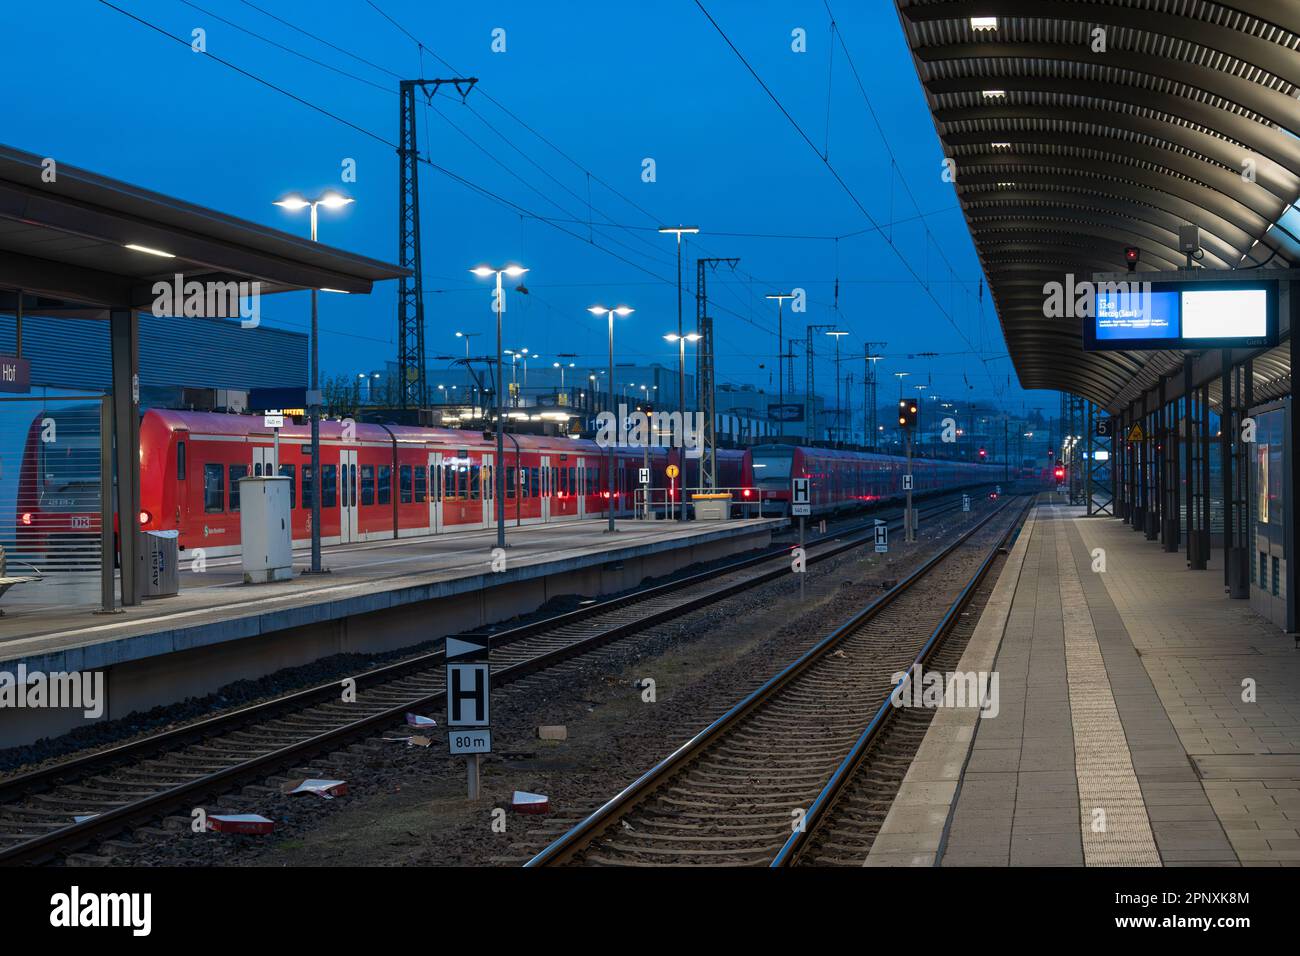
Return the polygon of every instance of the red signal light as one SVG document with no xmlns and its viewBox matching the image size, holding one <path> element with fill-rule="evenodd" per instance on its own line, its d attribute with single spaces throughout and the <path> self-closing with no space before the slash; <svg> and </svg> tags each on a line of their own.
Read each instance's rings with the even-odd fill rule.
<svg viewBox="0 0 1300 956">
<path fill-rule="evenodd" d="M 1054 470 L 1054 477 L 1058 480 L 1062 480 L 1065 476 L 1065 471 L 1064 467 L 1057 466 Z"/>
</svg>

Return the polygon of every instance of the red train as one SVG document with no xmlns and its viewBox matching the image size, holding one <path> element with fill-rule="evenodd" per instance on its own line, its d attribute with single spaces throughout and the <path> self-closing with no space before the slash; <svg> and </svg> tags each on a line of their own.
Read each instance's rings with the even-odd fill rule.
<svg viewBox="0 0 1300 956">
<path fill-rule="evenodd" d="M 761 493 L 763 514 L 789 515 L 792 477 L 811 477 L 812 514 L 816 515 L 904 497 L 903 478 L 907 471 L 906 457 L 874 453 L 774 444 L 757 446 L 752 449 L 756 483 Z M 1001 473 L 1001 466 L 928 459 L 912 459 L 914 495 L 996 482 Z"/>
<path fill-rule="evenodd" d="M 459 430 L 325 421 L 321 423 L 321 533 L 323 543 L 330 544 L 495 527 L 494 434 Z M 275 436 L 260 417 L 157 409 L 146 411 L 141 420 L 141 529 L 178 529 L 181 549 L 203 548 L 212 557 L 239 552 L 239 478 L 269 474 L 275 460 Z M 611 499 L 607 479 L 607 452 L 590 440 L 506 434 L 505 448 L 506 520 L 511 526 L 606 515 Z M 40 442 L 39 420 L 33 426 L 24 455 L 24 475 L 42 475 L 44 488 L 64 488 L 72 476 L 60 472 L 76 465 L 78 482 L 89 481 L 85 496 L 22 494 L 19 519 L 26 552 L 45 552 L 58 535 L 98 536 L 98 436 L 91 430 L 88 449 L 72 449 Z M 279 431 L 279 473 L 292 479 L 290 495 L 294 545 L 309 544 L 312 498 L 316 484 L 310 466 L 310 426 L 289 423 Z M 614 449 L 614 514 L 630 515 L 646 453 L 640 448 Z M 753 474 L 748 451 L 718 450 L 719 486 L 752 490 Z M 654 487 L 667 487 L 665 468 L 672 463 L 683 465 L 679 449 L 651 448 L 649 457 Z M 62 421 L 77 413 L 67 410 L 56 413 Z M 698 465 L 684 462 L 687 475 Z"/>
</svg>

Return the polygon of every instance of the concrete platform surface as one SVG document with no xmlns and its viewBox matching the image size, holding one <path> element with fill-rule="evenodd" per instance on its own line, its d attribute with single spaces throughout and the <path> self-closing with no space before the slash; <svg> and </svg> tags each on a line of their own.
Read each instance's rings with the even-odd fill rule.
<svg viewBox="0 0 1300 956">
<path fill-rule="evenodd" d="M 995 670 L 999 680 L 998 715 L 981 717 L 975 708 L 948 708 L 937 713 L 866 863 L 873 866 L 1083 866 L 1300 865 L 1300 657 L 1293 640 L 1246 606 L 1225 596 L 1221 563 L 1203 572 L 1188 571 L 1183 553 L 1168 554 L 1117 519 L 1082 517 L 1082 508 L 1040 503 L 1019 537 L 963 658 L 960 670 Z"/>
<path fill-rule="evenodd" d="M 679 550 L 726 543 L 757 535 L 756 547 L 782 522 L 774 518 L 718 522 L 618 521 L 616 535 L 607 534 L 604 519 L 509 528 L 503 571 L 491 568 L 497 532 L 488 530 L 326 548 L 323 564 L 330 572 L 316 577 L 299 574 L 309 563 L 309 555 L 295 553 L 295 576 L 289 581 L 244 585 L 237 558 L 210 561 L 202 574 L 181 563 L 183 586 L 178 596 L 145 602 L 115 615 L 95 615 L 84 609 L 12 613 L 0 619 L 0 670 L 13 670 L 20 661 L 30 670 L 57 671 L 88 670 L 334 620 Z"/>
</svg>

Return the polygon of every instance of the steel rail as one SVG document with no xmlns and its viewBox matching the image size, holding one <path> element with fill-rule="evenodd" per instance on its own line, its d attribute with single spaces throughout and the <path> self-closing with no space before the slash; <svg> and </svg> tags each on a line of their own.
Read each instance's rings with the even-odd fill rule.
<svg viewBox="0 0 1300 956">
<path fill-rule="evenodd" d="M 848 620 L 643 774 L 587 817 L 556 839 L 526 863 L 525 867 L 558 865 L 568 861 L 587 846 L 615 821 L 649 796 L 687 762 L 697 756 L 704 747 L 768 701 L 845 638 L 871 621 L 996 517 L 1004 513 L 1008 503 L 1003 503 L 958 538 Z"/>
<path fill-rule="evenodd" d="M 873 717 L 802 818 L 802 827 L 794 830 L 769 865 L 774 868 L 794 865 L 816 830 L 826 818 L 845 785 L 852 779 L 866 757 L 871 745 L 896 708 L 893 699 L 910 681 L 914 672 L 928 661 L 939 644 L 955 626 L 961 614 L 968 606 L 996 560 L 1022 526 L 1031 501 L 987 555 L 977 570 L 937 625 L 903 676 L 889 691 Z"/>
<path fill-rule="evenodd" d="M 445 691 L 436 691 L 211 773 L 0 850 L 0 866 L 39 861 L 55 856 L 61 850 L 78 848 L 156 817 L 163 811 L 193 798 L 225 791 L 235 780 L 269 774 L 272 770 L 336 749 L 344 742 L 402 718 L 407 711 L 438 706 L 445 702 Z M 123 760 L 159 753 L 252 723 L 256 719 L 338 697 L 338 681 L 299 691 L 175 729 L 0 781 L 0 800 L 12 800 L 56 785 L 65 777 L 108 768 Z M 639 619 L 615 626 L 490 674 L 491 687 L 500 687 L 573 657 L 789 573 L 784 562 L 776 568 L 733 583 Z M 780 545 L 750 558 L 487 636 L 492 648 L 508 646 L 528 637 L 661 596 L 787 555 L 791 545 Z M 359 687 L 445 664 L 445 653 L 441 650 L 367 671 L 357 677 Z M 821 562 L 874 539 L 874 520 L 826 535 L 809 544 L 842 538 L 838 543 L 806 558 L 808 564 Z M 957 509 L 956 503 L 932 509 L 930 517 Z M 858 537 L 843 537 L 862 529 L 872 530 Z M 895 528 L 901 520 L 900 514 L 887 522 Z"/>
</svg>

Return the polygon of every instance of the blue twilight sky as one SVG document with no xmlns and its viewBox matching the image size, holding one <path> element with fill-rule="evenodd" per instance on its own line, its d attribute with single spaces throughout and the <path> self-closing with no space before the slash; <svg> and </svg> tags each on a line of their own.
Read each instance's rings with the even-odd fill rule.
<svg viewBox="0 0 1300 956">
<path fill-rule="evenodd" d="M 833 0 L 837 37 L 822 0 L 704 0 L 703 6 L 811 140 L 805 141 L 693 0 L 452 3 L 390 0 L 55 0 L 0 6 L 0 82 L 6 91 L 4 140 L 11 145 L 288 231 L 307 230 L 306 214 L 287 215 L 270 202 L 286 192 L 342 188 L 357 201 L 345 211 L 321 213 L 320 240 L 390 262 L 396 261 L 398 78 L 474 75 L 481 80 L 465 106 L 449 91 L 416 111 L 421 153 L 472 186 L 425 165 L 420 178 L 428 354 L 464 354 L 455 329 L 486 333 L 493 325 L 488 286 L 465 271 L 478 262 L 518 261 L 530 267 L 527 296 L 510 294 L 505 345 L 542 354 L 577 353 L 579 363 L 604 364 L 605 326 L 584 311 L 593 302 L 627 302 L 638 310 L 618 327 L 618 360 L 673 364 L 677 352 L 660 337 L 677 326 L 673 237 L 656 234 L 657 225 L 684 222 L 703 229 L 687 246 L 685 276 L 693 290 L 695 255 L 740 256 L 737 274 L 710 277 L 720 381 L 776 388 L 776 313 L 764 293 L 806 288 L 808 312 L 786 316 L 787 339 L 814 322 L 845 328 L 843 370 L 861 381 L 863 342 L 885 341 L 881 400 L 894 393 L 893 372 L 909 371 L 908 386 L 929 381 L 942 399 L 990 398 L 1055 411 L 1056 394 L 1019 391 L 987 293 L 978 302 L 979 267 L 952 188 L 940 178 L 941 152 L 892 1 Z M 395 282 L 366 297 L 322 297 L 322 365 L 327 376 L 377 368 L 395 356 Z M 263 302 L 264 322 L 305 330 L 308 298 L 295 292 Z M 820 337 L 818 391 L 833 391 L 833 341 Z M 901 253 L 897 255 L 822 161 L 821 152 Z M 188 47 L 194 28 L 206 30 L 206 56 Z M 339 180 L 345 158 L 356 160 L 357 182 Z M 806 31 L 806 53 L 791 50 L 796 28 Z M 644 159 L 654 159 L 656 182 L 642 182 Z M 685 326 L 693 328 L 694 302 L 687 292 Z M 497 29 L 504 30 L 505 52 L 491 49 Z"/>
</svg>

